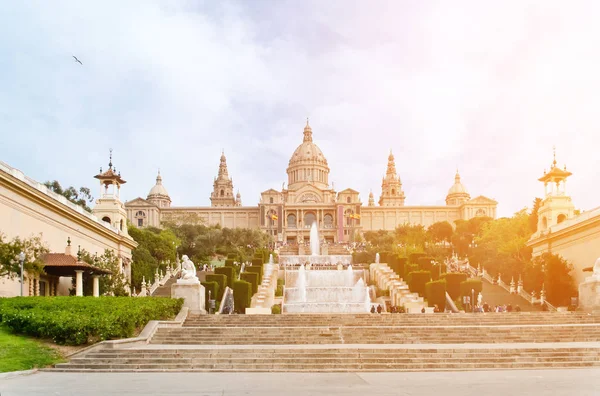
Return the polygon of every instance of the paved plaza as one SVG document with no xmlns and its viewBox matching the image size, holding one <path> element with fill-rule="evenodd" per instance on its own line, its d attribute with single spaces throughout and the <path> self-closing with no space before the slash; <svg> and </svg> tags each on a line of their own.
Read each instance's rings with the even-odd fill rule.
<svg viewBox="0 0 600 396">
<path fill-rule="evenodd" d="M 511 395 L 596 396 L 600 394 L 600 369 L 580 369 L 562 370 L 519 370 L 489 371 L 390 373 L 194 373 L 64 373 L 39 372 L 27 375 L 11 375 L 0 377 L 0 396 L 60 395 L 77 396 L 106 395 L 195 395 L 202 396 L 259 395 L 264 396 L 287 395 L 357 395 L 364 396 L 431 395 L 464 396 L 471 395 L 502 396 Z"/>
</svg>

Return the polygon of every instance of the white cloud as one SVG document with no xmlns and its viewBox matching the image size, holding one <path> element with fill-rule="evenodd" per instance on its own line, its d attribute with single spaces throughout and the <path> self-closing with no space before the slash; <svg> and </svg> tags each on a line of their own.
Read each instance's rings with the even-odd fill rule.
<svg viewBox="0 0 600 396">
<path fill-rule="evenodd" d="M 586 210 L 597 205 L 598 134 L 600 97 L 598 3 L 591 1 L 565 5 L 561 2 L 456 2 L 422 3 L 383 1 L 350 3 L 346 1 L 182 3 L 158 1 L 149 2 L 64 2 L 10 3 L 0 5 L 0 53 L 0 134 L 12 144 L 0 146 L 0 157 L 38 180 L 57 179 L 66 184 L 93 186 L 92 176 L 105 162 L 109 146 L 115 149 L 115 164 L 129 182 L 122 191 L 126 198 L 147 195 L 159 166 L 175 205 L 207 205 L 222 147 L 227 153 L 230 173 L 246 204 L 255 205 L 262 190 L 281 187 L 290 155 L 301 141 L 305 116 L 310 117 L 315 140 L 327 156 L 337 190 L 349 187 L 359 190 L 365 203 L 371 187 L 377 197 L 389 150 L 393 149 L 409 204 L 442 204 L 457 166 L 472 196 L 483 194 L 499 200 L 499 213 L 506 216 L 528 204 L 544 190 L 536 180 L 552 160 L 551 145 L 557 145 L 559 162 L 566 162 L 574 175 L 569 187 L 576 205 Z M 70 55 L 78 55 L 84 66 L 74 63 Z"/>
</svg>

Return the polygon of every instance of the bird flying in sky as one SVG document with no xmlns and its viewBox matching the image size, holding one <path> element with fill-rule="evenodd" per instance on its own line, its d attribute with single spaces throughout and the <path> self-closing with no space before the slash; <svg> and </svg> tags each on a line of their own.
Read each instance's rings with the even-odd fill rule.
<svg viewBox="0 0 600 396">
<path fill-rule="evenodd" d="M 72 57 L 75 59 L 76 63 L 77 62 L 82 65 L 82 62 L 75 56 Z"/>
</svg>

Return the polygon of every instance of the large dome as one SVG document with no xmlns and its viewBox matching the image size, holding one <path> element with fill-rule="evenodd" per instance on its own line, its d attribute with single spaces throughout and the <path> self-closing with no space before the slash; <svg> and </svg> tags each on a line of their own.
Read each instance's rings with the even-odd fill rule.
<svg viewBox="0 0 600 396">
<path fill-rule="evenodd" d="M 151 189 L 148 195 L 148 199 L 155 198 L 166 198 L 170 197 L 166 189 L 163 185 L 162 182 L 162 178 L 159 171 L 157 178 L 156 179 L 156 183 Z"/>
<path fill-rule="evenodd" d="M 312 131 L 307 119 L 307 123 L 304 129 L 304 133 L 303 141 L 295 150 L 291 156 L 287 170 L 288 178 L 288 185 L 290 189 L 297 189 L 308 183 L 323 189 L 328 188 L 328 181 L 329 169 L 327 160 L 319 147 L 313 142 L 312 135 Z"/>
<path fill-rule="evenodd" d="M 466 187 L 462 184 L 458 170 L 455 176 L 455 182 L 451 187 L 448 192 L 448 195 L 459 194 L 468 194 Z"/>
</svg>

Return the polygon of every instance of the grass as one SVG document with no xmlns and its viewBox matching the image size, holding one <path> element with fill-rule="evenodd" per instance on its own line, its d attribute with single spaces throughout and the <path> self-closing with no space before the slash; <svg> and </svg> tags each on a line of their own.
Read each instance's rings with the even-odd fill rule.
<svg viewBox="0 0 600 396">
<path fill-rule="evenodd" d="M 5 372 L 25 370 L 44 367 L 54 364 L 63 360 L 62 356 L 55 350 L 39 342 L 27 337 L 13 334 L 7 329 L 0 325 L 0 372 Z"/>
</svg>

